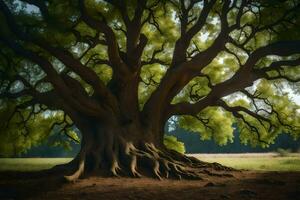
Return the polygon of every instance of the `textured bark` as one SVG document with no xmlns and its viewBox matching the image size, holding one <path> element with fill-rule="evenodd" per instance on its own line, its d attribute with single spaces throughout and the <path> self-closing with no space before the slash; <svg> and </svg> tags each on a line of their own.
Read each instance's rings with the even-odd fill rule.
<svg viewBox="0 0 300 200">
<path fill-rule="evenodd" d="M 60 168 L 66 172 L 65 180 L 70 181 L 74 181 L 81 177 L 92 175 L 111 176 L 140 177 L 144 176 L 153 177 L 160 179 L 167 178 L 176 178 L 201 179 L 202 175 L 223 176 L 230 176 L 230 173 L 224 173 L 224 171 L 231 171 L 232 169 L 216 163 L 206 163 L 173 151 L 167 149 L 163 146 L 162 141 L 158 141 L 156 137 L 144 130 L 132 125 L 130 129 L 120 126 L 109 126 L 106 124 L 103 126 L 97 126 L 89 129 L 94 131 L 83 135 L 81 150 L 74 160 L 67 164 L 62 166 L 56 166 L 53 170 Z"/>
<path fill-rule="evenodd" d="M 164 43 L 160 50 L 155 49 L 150 60 L 143 58 L 144 49 L 148 42 L 147 36 L 142 33 L 143 26 L 148 23 L 155 27 L 160 32 L 159 24 L 155 20 L 155 9 L 166 5 L 167 1 L 156 1 L 152 3 L 146 0 L 137 0 L 132 17 L 128 10 L 125 1 L 105 1 L 119 10 L 120 16 L 117 20 L 121 22 L 126 42 L 126 49 L 120 48 L 116 27 L 112 26 L 103 16 L 97 17 L 91 14 L 86 0 L 79 0 L 76 15 L 80 15 L 70 31 L 74 36 L 73 44 L 84 43 L 89 47 L 79 58 L 72 55 L 72 50 L 48 41 L 44 37 L 27 32 L 28 25 L 15 20 L 15 14 L 4 0 L 0 0 L 0 12 L 6 27 L 13 37 L 8 34 L 0 34 L 0 42 L 15 54 L 39 66 L 46 76 L 37 82 L 49 82 L 54 88 L 50 91 L 41 93 L 30 82 L 18 74 L 11 83 L 17 80 L 23 82 L 25 90 L 15 93 L 11 93 L 8 86 L 6 92 L 0 94 L 0 98 L 17 99 L 24 96 L 33 97 L 17 107 L 16 112 L 29 106 L 44 105 L 50 110 L 61 110 L 69 117 L 82 134 L 81 151 L 73 161 L 65 165 L 55 167 L 54 170 L 69 170 L 66 180 L 73 181 L 85 174 L 89 174 L 93 172 L 105 175 L 124 176 L 154 176 L 160 179 L 164 177 L 172 177 L 199 178 L 202 174 L 219 175 L 218 170 L 231 170 L 218 164 L 208 164 L 166 149 L 163 144 L 164 126 L 168 119 L 174 115 L 196 115 L 208 106 L 219 106 L 232 113 L 237 118 L 244 117 L 237 112 L 242 111 L 256 118 L 268 120 L 258 114 L 240 107 L 233 108 L 219 101 L 225 96 L 243 90 L 251 85 L 260 78 L 273 79 L 283 78 L 291 82 L 298 82 L 299 78 L 293 79 L 280 73 L 280 68 L 286 65 L 295 66 L 299 65 L 299 59 L 280 62 L 274 62 L 268 67 L 261 69 L 255 67 L 257 62 L 268 55 L 289 56 L 300 52 L 300 40 L 276 42 L 250 51 L 247 48 L 249 42 L 260 32 L 270 30 L 286 21 L 287 13 L 297 13 L 299 8 L 298 4 L 293 8 L 288 9 L 284 15 L 273 23 L 265 26 L 254 27 L 248 38 L 242 44 L 230 35 L 233 30 L 244 31 L 241 20 L 247 9 L 254 8 L 250 1 L 203 1 L 203 8 L 197 17 L 191 19 L 190 15 L 193 8 L 198 1 L 192 1 L 187 5 L 184 0 L 179 0 L 175 10 L 180 17 L 180 35 L 174 46 L 173 57 L 169 63 L 155 56 L 164 51 Z M 248 53 L 248 60 L 244 63 L 239 63 L 239 69 L 231 78 L 213 86 L 208 75 L 201 72 L 222 51 L 228 51 L 226 44 L 230 44 Z M 157 63 L 168 66 L 165 74 L 140 111 L 138 90 L 141 79 L 141 72 L 144 65 Z M 188 50 L 195 35 L 203 29 L 214 7 L 219 7 L 220 31 L 214 42 L 205 50 L 194 49 L 193 56 Z M 195 103 L 189 102 L 180 102 L 172 105 L 173 98 L 195 77 L 204 77 L 208 79 L 208 86 L 211 90 L 209 94 Z M 87 61 L 83 64 L 84 59 L 90 60 L 93 56 L 86 58 L 87 52 L 100 44 L 107 47 L 107 58 L 98 61 L 110 66 L 113 72 L 111 80 L 106 85 L 94 70 L 94 66 L 89 66 Z M 49 55 L 63 63 L 68 71 L 76 74 L 93 89 L 94 93 L 90 94 L 82 83 L 67 73 L 59 72 L 46 55 Z M 43 23 L 48 24 L 50 7 L 51 3 L 41 3 L 36 0 L 20 0 L 38 7 L 41 11 Z M 83 22 L 97 33 L 94 37 L 86 36 L 76 29 L 76 24 Z M 237 9 L 235 23 L 228 23 L 228 15 L 233 9 Z M 274 77 L 269 77 L 268 71 L 277 70 L 279 75 Z M 3 57 L 11 64 L 8 55 L 1 51 Z M 246 94 L 250 98 L 256 98 L 251 94 Z"/>
</svg>

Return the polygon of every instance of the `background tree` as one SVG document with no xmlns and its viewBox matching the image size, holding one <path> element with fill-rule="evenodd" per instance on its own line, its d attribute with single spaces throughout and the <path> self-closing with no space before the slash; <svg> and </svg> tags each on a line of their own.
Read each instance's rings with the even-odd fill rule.
<svg viewBox="0 0 300 200">
<path fill-rule="evenodd" d="M 81 151 L 73 161 L 58 168 L 73 169 L 74 173 L 66 178 L 71 181 L 77 178 L 84 172 L 99 171 L 104 174 L 137 176 L 144 175 L 153 175 L 159 178 L 173 176 L 173 177 L 198 178 L 207 173 L 212 174 L 219 169 L 227 169 L 217 164 L 208 164 L 167 149 L 163 143 L 165 122 L 173 116 L 178 116 L 181 126 L 201 133 L 203 137 L 216 139 L 221 145 L 232 139 L 233 128 L 231 124 L 236 123 L 241 132 L 240 136 L 243 142 L 258 143 L 264 145 L 271 143 L 278 134 L 283 132 L 292 134 L 295 138 L 299 136 L 300 117 L 299 106 L 293 102 L 288 94 L 299 92 L 300 38 L 299 25 L 300 21 L 299 10 L 300 2 L 295 0 L 277 1 L 234 0 L 230 1 L 206 0 L 140 0 L 136 1 L 100 0 L 68 0 L 64 1 L 52 0 L 39 1 L 35 0 L 18 0 L 10 1 L 0 0 L 0 10 L 1 30 L 0 34 L 1 88 L 1 110 L 8 110 L 9 117 L 4 120 L 7 128 L 23 125 L 19 128 L 26 129 L 37 117 L 46 118 L 52 114 L 48 129 L 58 124 L 64 128 L 66 135 L 73 124 L 80 130 L 82 136 Z"/>
</svg>

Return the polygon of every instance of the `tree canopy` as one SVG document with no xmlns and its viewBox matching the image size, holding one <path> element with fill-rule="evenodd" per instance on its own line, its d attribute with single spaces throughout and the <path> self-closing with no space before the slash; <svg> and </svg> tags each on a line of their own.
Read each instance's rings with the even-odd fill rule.
<svg viewBox="0 0 300 200">
<path fill-rule="evenodd" d="M 74 125 L 83 133 L 88 125 L 89 121 L 93 122 L 88 132 L 99 129 L 94 126 L 98 121 L 102 128 L 112 121 L 110 129 L 118 124 L 129 132 L 134 132 L 131 125 L 143 128 L 147 134 L 154 133 L 152 138 L 163 138 L 164 126 L 168 120 L 174 120 L 183 128 L 198 132 L 202 139 L 213 139 L 222 146 L 233 140 L 233 125 L 239 129 L 241 142 L 246 144 L 266 146 L 274 141 L 278 134 L 287 133 L 298 139 L 300 133 L 300 106 L 292 98 L 300 93 L 300 2 L 296 0 L 262 0 L 136 0 L 132 1 L 112 0 L 11 0 L 0 0 L 0 118 L 0 132 L 1 142 L 16 143 L 15 147 L 23 149 L 30 145 L 26 140 L 40 141 L 47 137 L 52 129 L 58 126 L 72 140 L 79 140 L 73 131 Z M 176 142 L 176 138 L 166 138 L 166 145 Z"/>
</svg>

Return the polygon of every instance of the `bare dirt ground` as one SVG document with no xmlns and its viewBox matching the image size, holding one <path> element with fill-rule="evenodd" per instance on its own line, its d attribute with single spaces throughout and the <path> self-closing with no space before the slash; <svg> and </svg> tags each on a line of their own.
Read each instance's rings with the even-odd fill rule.
<svg viewBox="0 0 300 200">
<path fill-rule="evenodd" d="M 41 174 L 25 174 L 0 173 L 0 199 L 12 200 L 13 199 L 32 199 L 36 200 L 45 199 L 70 199 L 74 200 L 81 199 L 94 200 L 98 199 L 109 200 L 161 200 L 165 199 L 176 200 L 182 199 L 195 200 L 199 199 L 210 200 L 214 200 L 235 199 L 239 200 L 256 199 L 272 200 L 276 199 L 280 200 L 287 199 L 300 199 L 300 172 L 264 172 L 245 171 L 241 172 L 232 172 L 233 177 L 222 177 L 208 176 L 201 180 L 159 180 L 148 178 L 141 178 L 137 179 L 131 178 L 111 178 L 89 177 L 79 180 L 75 183 L 65 183 L 56 176 L 41 176 Z"/>
</svg>

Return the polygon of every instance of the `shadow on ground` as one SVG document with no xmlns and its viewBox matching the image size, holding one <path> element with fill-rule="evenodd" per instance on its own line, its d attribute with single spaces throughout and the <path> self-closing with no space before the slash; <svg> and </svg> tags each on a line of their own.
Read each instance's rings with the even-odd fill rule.
<svg viewBox="0 0 300 200">
<path fill-rule="evenodd" d="M 134 179 L 132 178 L 110 178 L 90 177 L 79 180 L 75 183 L 64 183 L 60 177 L 47 174 L 37 173 L 0 173 L 0 199 L 76 199 L 88 199 L 92 200 L 96 199 L 135 200 L 161 200 L 170 199 L 174 200 L 185 199 L 191 199 L 195 200 L 199 199 L 210 200 L 239 199 L 294 199 L 292 200 L 300 199 L 300 172 L 264 172 L 245 171 L 241 172 L 233 172 L 234 177 L 207 177 L 203 180 L 192 181 L 186 180 L 164 180 L 160 181 L 155 179 L 145 178 Z"/>
</svg>

